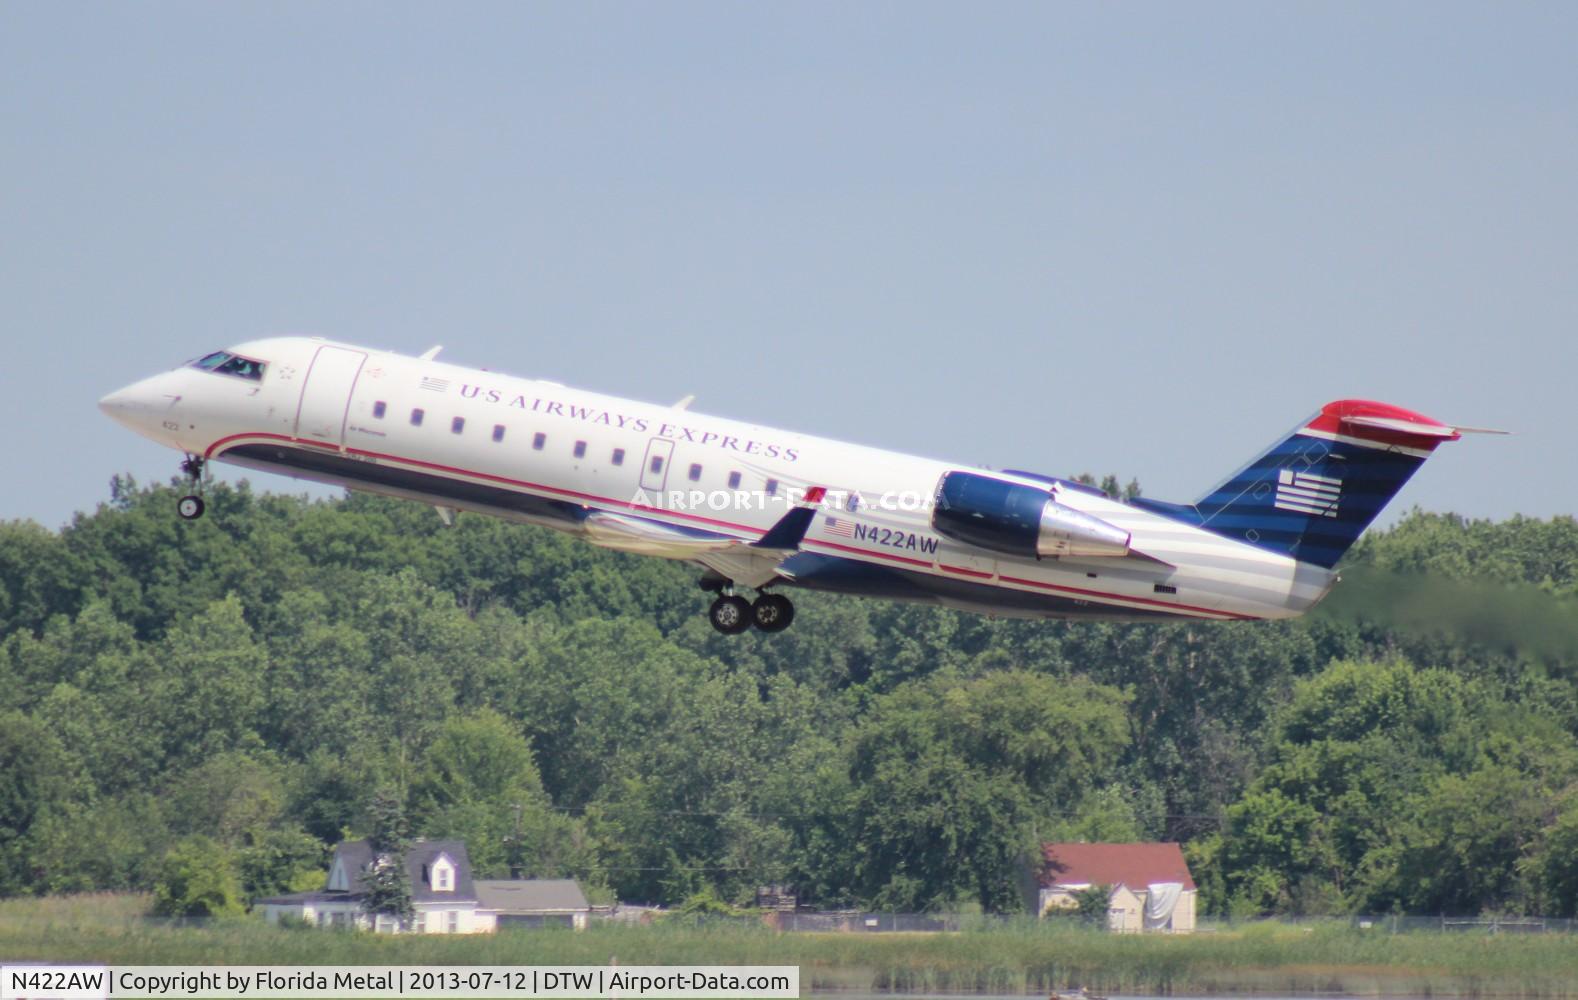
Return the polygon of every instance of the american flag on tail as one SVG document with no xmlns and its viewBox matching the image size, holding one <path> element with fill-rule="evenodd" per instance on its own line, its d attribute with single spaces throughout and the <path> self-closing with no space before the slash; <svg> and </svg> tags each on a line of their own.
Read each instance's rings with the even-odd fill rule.
<svg viewBox="0 0 1578 1000">
<path fill-rule="evenodd" d="M 1341 479 L 1282 469 L 1279 473 L 1274 502 L 1274 508 L 1318 516 L 1332 518 L 1337 517 L 1341 488 Z"/>
</svg>

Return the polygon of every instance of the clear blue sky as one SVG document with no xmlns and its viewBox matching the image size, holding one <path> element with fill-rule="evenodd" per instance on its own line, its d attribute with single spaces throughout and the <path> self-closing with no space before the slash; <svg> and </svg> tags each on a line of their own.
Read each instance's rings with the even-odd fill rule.
<svg viewBox="0 0 1578 1000">
<path fill-rule="evenodd" d="M 179 458 L 104 419 L 94 402 L 107 391 L 225 344 L 276 333 L 308 333 L 416 352 L 443 342 L 446 358 L 661 402 L 695 392 L 698 410 L 985 465 L 1138 477 L 1149 495 L 1188 501 L 1326 400 L 1350 395 L 1383 399 L 1447 420 L 1516 431 L 1443 448 L 1400 501 L 1482 517 L 1573 513 L 1578 489 L 1573 391 L 1578 362 L 1578 4 L 475 4 L 72 4 L 0 2 L 0 398 L 5 420 L 0 518 L 30 517 L 54 527 L 105 498 L 112 472 L 164 480 Z M 291 479 L 249 473 L 265 489 L 300 491 Z"/>
</svg>

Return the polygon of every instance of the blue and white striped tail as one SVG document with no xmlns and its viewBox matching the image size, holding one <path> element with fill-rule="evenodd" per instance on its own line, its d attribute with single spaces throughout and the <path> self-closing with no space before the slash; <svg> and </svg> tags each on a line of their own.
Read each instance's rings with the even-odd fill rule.
<svg viewBox="0 0 1578 1000">
<path fill-rule="evenodd" d="M 1136 502 L 1156 512 L 1187 521 L 1219 535 L 1239 540 L 1324 568 L 1332 568 L 1441 442 L 1459 439 L 1459 430 L 1395 406 L 1360 400 L 1340 400 L 1332 403 L 1191 506 L 1140 500 Z"/>
</svg>

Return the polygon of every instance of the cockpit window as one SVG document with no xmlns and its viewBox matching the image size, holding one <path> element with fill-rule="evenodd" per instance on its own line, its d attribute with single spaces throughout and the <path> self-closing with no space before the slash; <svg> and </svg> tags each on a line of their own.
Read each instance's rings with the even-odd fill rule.
<svg viewBox="0 0 1578 1000">
<path fill-rule="evenodd" d="M 192 363 L 192 367 L 255 381 L 262 379 L 266 363 L 221 351 L 212 353 Z"/>
</svg>

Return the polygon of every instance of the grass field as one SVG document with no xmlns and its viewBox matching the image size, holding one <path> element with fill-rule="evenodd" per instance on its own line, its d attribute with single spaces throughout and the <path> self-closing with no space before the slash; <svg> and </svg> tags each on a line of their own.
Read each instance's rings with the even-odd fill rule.
<svg viewBox="0 0 1578 1000">
<path fill-rule="evenodd" d="M 202 926 L 167 925 L 147 920 L 145 896 L 102 895 L 0 901 L 0 959 L 142 965 L 604 965 L 615 959 L 622 965 L 799 965 L 803 990 L 1040 993 L 1082 985 L 1095 992 L 1141 994 L 1220 994 L 1225 993 L 1578 998 L 1578 939 L 1573 936 L 1419 932 L 1398 935 L 1347 928 L 1258 925 L 1241 930 L 1181 936 L 1121 936 L 1034 924 L 941 934 L 841 934 L 781 933 L 753 926 L 596 926 L 582 933 L 556 929 L 461 937 L 397 937 L 348 932 L 270 928 L 252 917 Z"/>
</svg>

